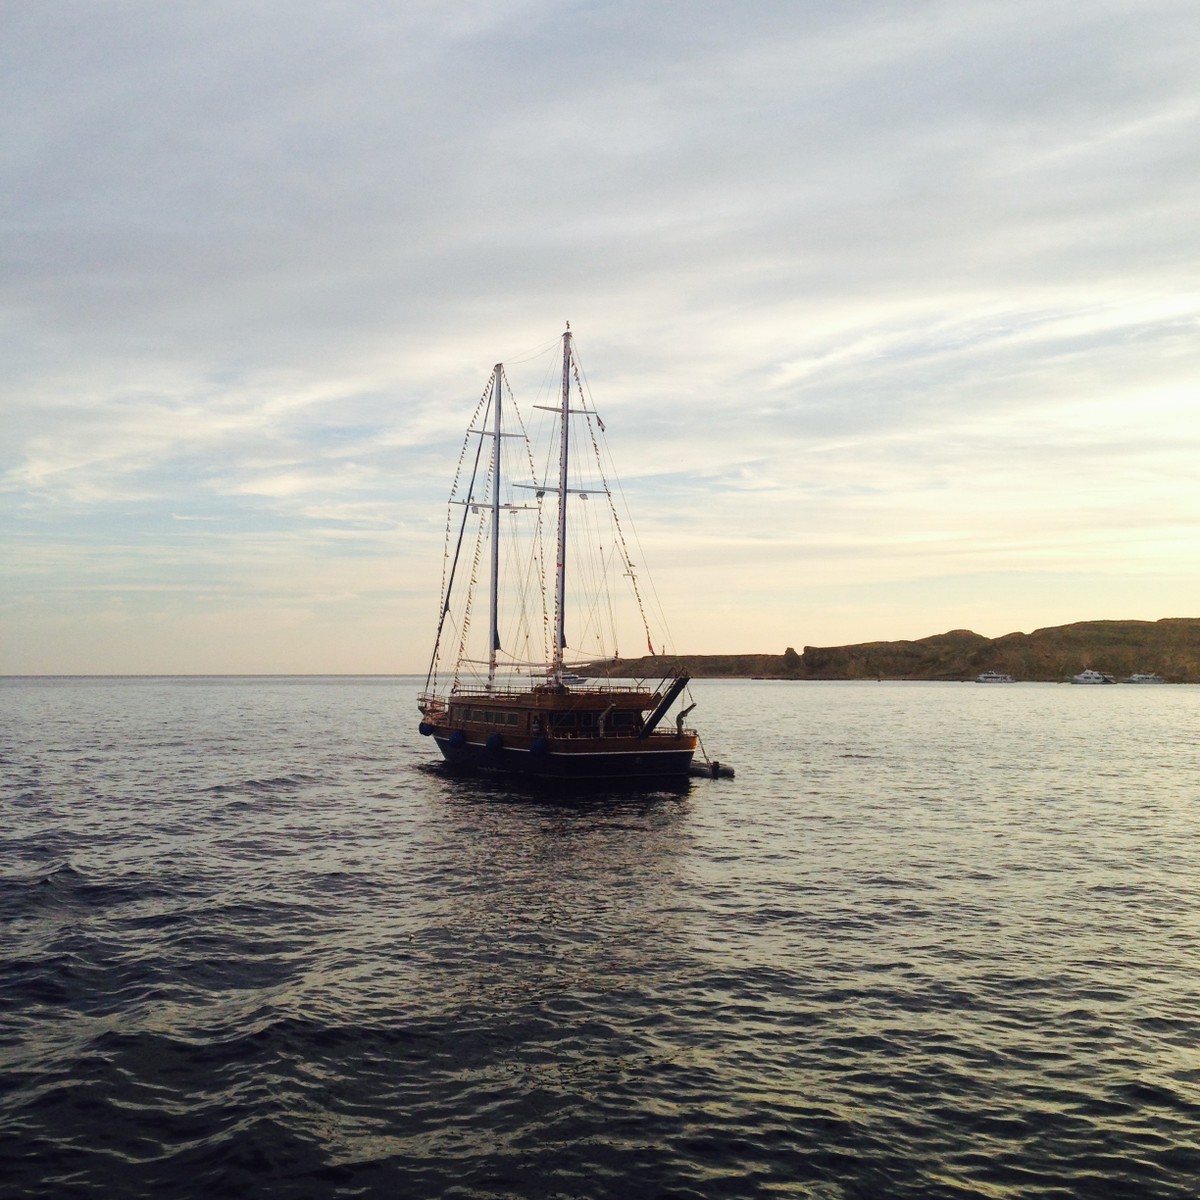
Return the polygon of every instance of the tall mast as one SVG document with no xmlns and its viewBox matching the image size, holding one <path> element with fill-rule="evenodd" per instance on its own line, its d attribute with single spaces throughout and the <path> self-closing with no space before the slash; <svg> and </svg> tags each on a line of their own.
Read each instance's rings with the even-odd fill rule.
<svg viewBox="0 0 1200 1200">
<path fill-rule="evenodd" d="M 497 654 L 500 648 L 498 621 L 500 505 L 501 471 L 501 446 L 502 428 L 501 407 L 503 363 L 496 363 L 494 370 L 492 405 L 494 422 L 491 520 L 491 554 L 489 656 L 487 690 L 491 691 L 494 686 L 497 664 Z"/>
<path fill-rule="evenodd" d="M 568 326 L 563 335 L 563 357 L 558 495 L 558 511 L 556 585 L 556 626 L 552 668 L 555 682 L 561 682 L 565 644 L 565 577 L 569 432 L 571 351 L 572 337 Z"/>
</svg>

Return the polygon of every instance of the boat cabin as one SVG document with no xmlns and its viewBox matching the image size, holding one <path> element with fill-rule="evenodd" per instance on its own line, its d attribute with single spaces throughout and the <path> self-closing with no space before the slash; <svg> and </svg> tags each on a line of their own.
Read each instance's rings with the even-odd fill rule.
<svg viewBox="0 0 1200 1200">
<path fill-rule="evenodd" d="M 642 689 L 591 688 L 579 690 L 548 684 L 523 693 L 500 693 L 450 696 L 446 724 L 469 731 L 510 732 L 536 737 L 548 735 L 563 738 L 618 736 L 637 736 L 644 727 L 644 714 L 660 702 L 661 694 Z"/>
</svg>

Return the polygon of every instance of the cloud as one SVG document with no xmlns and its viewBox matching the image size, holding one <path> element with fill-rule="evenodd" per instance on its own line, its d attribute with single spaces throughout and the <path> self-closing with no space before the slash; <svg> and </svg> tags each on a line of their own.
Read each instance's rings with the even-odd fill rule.
<svg viewBox="0 0 1200 1200">
<path fill-rule="evenodd" d="M 1 485 L 9 563 L 1 600 L 21 612 L 19 665 L 39 663 L 38 589 L 152 585 L 180 597 L 202 567 L 251 610 L 258 564 L 271 561 L 280 590 L 303 598 L 348 546 L 395 590 L 398 666 L 420 662 L 422 608 L 400 598 L 412 580 L 440 569 L 440 512 L 465 422 L 496 360 L 509 362 L 523 401 L 548 369 L 537 358 L 569 318 L 648 550 L 690 581 L 689 557 L 744 563 L 727 602 L 757 611 L 772 589 L 766 636 L 803 643 L 788 621 L 825 618 L 797 597 L 876 573 L 880 621 L 904 563 L 913 579 L 984 578 L 993 597 L 1021 576 L 1061 605 L 1044 564 L 1069 561 L 1090 616 L 1137 585 L 1104 591 L 1070 547 L 1085 547 L 1102 579 L 1120 578 L 1123 561 L 1157 580 L 1134 615 L 1171 615 L 1194 587 L 1195 457 L 1200 183 L 1194 169 L 1200 16 L 1184 1 L 956 5 L 696 3 L 687 15 L 627 3 L 428 3 L 160 5 L 138 0 L 92 7 L 53 0 L 9 11 L 0 74 L 8 130 L 0 177 L 5 196 Z M 716 650 L 729 621 L 696 616 L 694 648 Z M 337 662 L 338 631 L 321 624 L 318 656 Z"/>
</svg>

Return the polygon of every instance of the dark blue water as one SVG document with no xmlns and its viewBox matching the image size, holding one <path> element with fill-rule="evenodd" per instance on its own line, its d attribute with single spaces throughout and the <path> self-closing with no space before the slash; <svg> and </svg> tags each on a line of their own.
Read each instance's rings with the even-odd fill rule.
<svg viewBox="0 0 1200 1200">
<path fill-rule="evenodd" d="M 0 953 L 0 1195 L 28 1197 L 819 1197 L 1194 1197 L 1200 1171 L 1200 688 L 698 683 L 696 718 L 710 753 L 736 765 L 736 780 L 695 781 L 685 795 L 593 796 L 571 803 L 447 779 L 428 767 L 434 747 L 417 735 L 414 680 L 9 680 L 0 685 Z"/>
</svg>

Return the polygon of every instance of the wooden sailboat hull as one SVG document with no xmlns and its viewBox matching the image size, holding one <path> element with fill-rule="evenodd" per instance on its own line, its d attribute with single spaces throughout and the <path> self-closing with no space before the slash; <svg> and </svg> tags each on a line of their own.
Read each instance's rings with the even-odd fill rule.
<svg viewBox="0 0 1200 1200">
<path fill-rule="evenodd" d="M 529 745 L 489 745 L 438 731 L 432 734 L 447 764 L 454 768 L 548 780 L 614 782 L 656 782 L 687 779 L 695 749 L 695 735 L 654 737 L 643 740 L 621 739 L 585 739 L 570 741 L 555 739 L 536 739 Z"/>
</svg>

